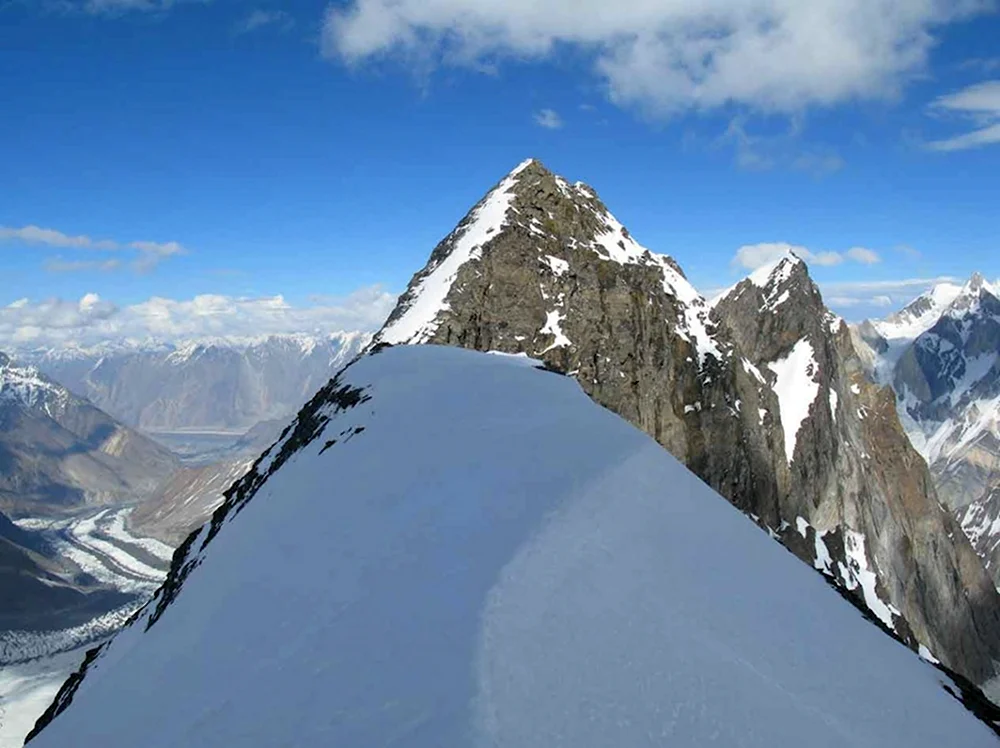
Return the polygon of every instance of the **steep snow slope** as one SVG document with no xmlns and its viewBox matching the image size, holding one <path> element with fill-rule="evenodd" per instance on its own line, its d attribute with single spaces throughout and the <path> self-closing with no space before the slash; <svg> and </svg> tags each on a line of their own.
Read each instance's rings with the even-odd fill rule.
<svg viewBox="0 0 1000 748">
<path fill-rule="evenodd" d="M 88 664 L 77 689 L 65 686 L 56 703 L 70 707 L 43 728 L 31 747 L 344 745 L 469 746 L 777 746 L 995 746 L 995 737 L 943 689 L 944 676 L 870 625 L 812 572 L 767 537 L 648 437 L 590 401 L 573 380 L 536 369 L 530 359 L 427 346 L 386 348 L 351 365 L 309 403 L 280 441 L 234 489 L 214 519 L 183 546 L 158 600 Z"/>
</svg>

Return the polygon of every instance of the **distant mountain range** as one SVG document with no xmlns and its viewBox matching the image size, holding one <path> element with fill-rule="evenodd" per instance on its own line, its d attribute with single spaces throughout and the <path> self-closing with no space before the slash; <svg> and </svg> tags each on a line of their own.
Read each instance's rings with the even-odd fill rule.
<svg viewBox="0 0 1000 748">
<path fill-rule="evenodd" d="M 149 496 L 179 465 L 171 453 L 153 440 L 122 424 L 32 367 L 17 364 L 0 352 L 0 510 L 12 516 L 52 516 L 74 511 L 81 507 L 139 501 Z"/>
<path fill-rule="evenodd" d="M 869 360 L 875 379 L 894 388 L 901 420 L 913 444 L 929 463 L 940 499 L 954 512 L 995 578 L 1000 585 L 1000 521 L 1000 387 L 1000 290 L 975 273 L 965 285 L 941 284 L 884 320 L 870 320 L 856 327 L 856 334 L 869 348 Z"/>
<path fill-rule="evenodd" d="M 306 399 L 336 371 L 361 351 L 371 338 L 369 334 L 357 332 L 337 332 L 326 335 L 271 335 L 258 338 L 218 338 L 176 343 L 119 341 L 92 348 L 65 348 L 18 351 L 18 358 L 33 365 L 63 385 L 129 426 L 148 432 L 207 431 L 245 431 L 262 421 L 290 418 Z"/>
</svg>

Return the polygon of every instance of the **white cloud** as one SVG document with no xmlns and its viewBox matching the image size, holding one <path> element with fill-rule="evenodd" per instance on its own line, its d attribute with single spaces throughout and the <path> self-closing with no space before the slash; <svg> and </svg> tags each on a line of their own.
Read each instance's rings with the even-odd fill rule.
<svg viewBox="0 0 1000 748">
<path fill-rule="evenodd" d="M 803 171 L 818 176 L 823 176 L 834 173 L 842 169 L 845 165 L 843 158 L 837 154 L 832 152 L 819 153 L 807 152 L 798 156 L 792 161 L 791 166 L 794 170 Z"/>
<path fill-rule="evenodd" d="M 861 247 L 853 247 L 846 252 L 846 256 L 850 259 L 863 264 L 870 265 L 879 263 L 881 260 L 880 256 L 873 250 Z"/>
<path fill-rule="evenodd" d="M 865 264 L 872 264 L 880 262 L 880 256 L 872 250 L 855 246 L 844 253 L 833 251 L 815 252 L 803 246 L 780 242 L 743 245 L 736 252 L 731 262 L 731 267 L 751 271 L 765 265 L 776 261 L 790 252 L 812 265 L 821 266 L 835 266 L 849 260 Z"/>
<path fill-rule="evenodd" d="M 162 243 L 146 241 L 131 242 L 129 246 L 139 252 L 138 258 L 132 263 L 132 267 L 136 272 L 143 273 L 150 272 L 163 260 L 172 256 L 186 254 L 187 250 L 177 242 Z"/>
<path fill-rule="evenodd" d="M 46 260 L 43 265 L 44 269 L 50 272 L 61 273 L 91 271 L 99 271 L 108 272 L 116 270 L 120 268 L 122 264 L 120 260 L 114 258 L 103 260 L 67 260 L 58 255 L 57 257 Z"/>
<path fill-rule="evenodd" d="M 272 26 L 286 31 L 294 26 L 294 19 L 287 11 L 277 10 L 272 11 L 256 9 L 234 26 L 234 34 L 246 34 L 268 26 Z"/>
<path fill-rule="evenodd" d="M 0 309 L 0 350 L 65 345 L 88 346 L 110 341 L 155 339 L 168 342 L 216 337 L 254 337 L 267 334 L 332 332 L 342 330 L 373 330 L 380 326 L 395 304 L 397 298 L 378 285 L 360 289 L 345 297 L 315 297 L 300 305 L 290 303 L 282 296 L 246 298 L 207 294 L 184 300 L 155 297 L 134 305 L 120 306 L 102 299 L 96 294 L 87 294 L 78 301 L 53 299 L 36 302 L 20 299 Z"/>
<path fill-rule="evenodd" d="M 126 13 L 135 12 L 155 13 L 168 11 L 175 5 L 185 2 L 206 2 L 210 0 L 47 0 L 46 6 L 59 11 L 70 13 L 85 13 L 90 15 L 113 16 L 119 16 Z"/>
<path fill-rule="evenodd" d="M 507 58 L 537 60 L 552 56 L 557 49 L 569 47 L 587 55 L 613 101 L 658 115 L 669 115 L 688 109 L 706 110 L 736 104 L 767 111 L 795 112 L 812 105 L 826 106 L 857 99 L 894 98 L 906 83 L 925 69 L 938 27 L 988 8 L 991 0 L 719 0 L 701 4 L 686 0 L 549 0 L 354 0 L 328 7 L 323 30 L 323 53 L 351 64 L 393 55 L 418 59 L 424 65 L 465 65 L 473 68 Z"/>
<path fill-rule="evenodd" d="M 887 307 L 892 305 L 893 301 L 891 297 L 887 295 L 878 295 L 873 297 L 867 298 L 836 296 L 825 298 L 825 303 L 833 308 L 852 308 L 861 306 Z"/>
<path fill-rule="evenodd" d="M 957 67 L 964 70 L 975 70 L 988 73 L 1000 70 L 1000 57 L 984 58 L 972 58 L 964 61 Z"/>
<path fill-rule="evenodd" d="M 953 114 L 975 126 L 974 130 L 945 139 L 933 141 L 927 144 L 928 149 L 945 152 L 970 149 L 1000 143 L 1000 80 L 992 80 L 979 83 L 936 99 L 931 105 L 932 112 Z"/>
<path fill-rule="evenodd" d="M 29 225 L 19 228 L 0 226 L 0 242 L 13 242 L 62 248 L 85 248 L 111 250 L 118 249 L 118 243 L 108 240 L 95 240 L 88 236 L 82 235 L 72 236 L 53 229 L 43 228 L 33 225 Z"/>
<path fill-rule="evenodd" d="M 553 109 L 545 108 L 534 114 L 534 121 L 540 126 L 547 129 L 558 129 L 563 126 L 563 122 L 559 114 Z"/>
<path fill-rule="evenodd" d="M 69 235 L 54 229 L 29 225 L 18 228 L 0 226 L 0 243 L 7 243 L 65 249 L 77 249 L 113 252 L 134 250 L 136 254 L 130 265 L 136 272 L 148 272 L 166 258 L 187 253 L 186 249 L 176 242 L 133 241 L 126 245 L 112 240 L 97 240 L 85 235 Z M 78 260 L 66 260 L 59 256 L 45 260 L 44 267 L 53 272 L 66 272 L 96 270 L 109 271 L 126 266 L 119 258 Z"/>
</svg>

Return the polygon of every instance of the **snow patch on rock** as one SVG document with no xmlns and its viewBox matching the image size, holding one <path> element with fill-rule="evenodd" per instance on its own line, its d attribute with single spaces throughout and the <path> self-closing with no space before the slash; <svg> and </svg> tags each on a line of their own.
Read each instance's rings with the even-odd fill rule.
<svg viewBox="0 0 1000 748">
<path fill-rule="evenodd" d="M 776 380 L 773 388 L 779 400 L 780 417 L 784 434 L 786 458 L 789 464 L 793 461 L 798 432 L 819 392 L 820 386 L 816 379 L 817 369 L 813 347 L 807 339 L 803 338 L 795 344 L 789 354 L 784 358 L 768 364 L 768 368 L 775 374 Z"/>
</svg>

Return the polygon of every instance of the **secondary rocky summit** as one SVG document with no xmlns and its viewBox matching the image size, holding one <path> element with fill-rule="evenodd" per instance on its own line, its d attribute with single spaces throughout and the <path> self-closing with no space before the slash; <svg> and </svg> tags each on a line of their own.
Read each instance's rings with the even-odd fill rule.
<svg viewBox="0 0 1000 748">
<path fill-rule="evenodd" d="M 432 343 L 529 355 L 576 378 L 590 397 L 647 432 L 711 486 L 764 527 L 900 639 L 983 685 L 994 678 L 1000 657 L 1000 599 L 977 556 L 951 516 L 940 507 L 926 465 L 900 428 L 892 393 L 870 383 L 846 325 L 827 310 L 802 261 L 791 255 L 751 276 L 710 304 L 692 287 L 674 259 L 649 251 L 613 216 L 589 185 L 569 182 L 531 159 L 506 176 L 432 252 L 429 262 L 413 279 L 374 344 Z"/>
</svg>

